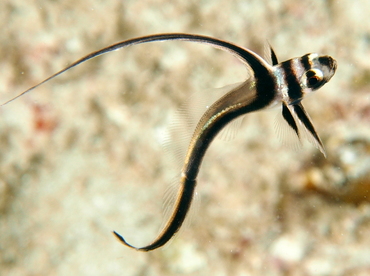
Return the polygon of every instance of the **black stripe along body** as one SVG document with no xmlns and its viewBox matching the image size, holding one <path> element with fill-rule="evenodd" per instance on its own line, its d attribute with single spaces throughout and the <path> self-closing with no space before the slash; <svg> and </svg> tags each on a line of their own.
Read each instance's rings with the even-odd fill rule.
<svg viewBox="0 0 370 276">
<path fill-rule="evenodd" d="M 315 54 L 308 54 L 300 58 L 295 58 L 279 64 L 274 51 L 270 47 L 270 54 L 273 65 L 269 64 L 258 55 L 250 50 L 243 48 L 229 42 L 206 36 L 178 33 L 168 33 L 152 35 L 131 39 L 117 43 L 94 52 L 80 59 L 36 85 L 23 92 L 2 105 L 6 104 L 29 92 L 60 74 L 86 61 L 103 54 L 133 45 L 157 41 L 178 40 L 207 44 L 232 54 L 251 68 L 252 77 L 227 93 L 208 108 L 199 121 L 192 137 L 184 162 L 179 183 L 180 187 L 172 214 L 158 237 L 149 245 L 138 248 L 128 244 L 122 236 L 115 232 L 115 236 L 125 245 L 138 250 L 149 251 L 160 247 L 167 243 L 179 230 L 186 216 L 191 204 L 196 185 L 196 180 L 204 155 L 214 138 L 229 122 L 242 115 L 267 108 L 279 103 L 283 104 L 283 117 L 299 137 L 297 122 L 304 126 L 307 131 L 317 143 L 320 150 L 324 153 L 323 145 L 301 103 L 302 98 L 308 93 L 317 89 L 329 81 L 336 71 L 336 61 L 329 56 L 319 56 Z"/>
</svg>

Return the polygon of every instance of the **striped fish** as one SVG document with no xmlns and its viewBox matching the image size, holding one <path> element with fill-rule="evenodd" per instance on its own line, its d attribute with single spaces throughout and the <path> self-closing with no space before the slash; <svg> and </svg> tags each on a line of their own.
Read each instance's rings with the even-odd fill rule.
<svg viewBox="0 0 370 276">
<path fill-rule="evenodd" d="M 270 46 L 271 65 L 265 60 L 252 51 L 238 46 L 229 42 L 206 36 L 176 33 L 152 35 L 136 38 L 117 43 L 92 53 L 80 59 L 36 85 L 3 104 L 4 105 L 31 91 L 46 82 L 68 70 L 86 61 L 103 54 L 129 46 L 150 42 L 173 40 L 180 40 L 206 44 L 233 54 L 251 70 L 251 77 L 241 84 L 228 92 L 209 107 L 200 119 L 195 129 L 189 145 L 179 181 L 180 186 L 171 216 L 158 236 L 152 243 L 143 247 L 135 247 L 126 242 L 122 236 L 114 231 L 114 235 L 126 246 L 143 251 L 148 251 L 156 249 L 166 244 L 180 229 L 190 208 L 195 190 L 196 181 L 203 158 L 208 148 L 215 137 L 228 123 L 240 116 L 248 113 L 257 111 L 277 105 L 282 103 L 282 114 L 289 127 L 301 138 L 299 124 L 307 133 L 325 156 L 324 146 L 301 102 L 305 95 L 317 90 L 331 79 L 335 72 L 337 67 L 336 61 L 331 56 L 321 56 L 317 54 L 308 54 L 279 63 L 275 53 Z"/>
<path fill-rule="evenodd" d="M 316 54 L 307 54 L 299 58 L 295 58 L 279 63 L 275 53 L 270 46 L 270 53 L 272 65 L 250 50 L 213 38 L 195 35 L 181 34 L 165 34 L 159 40 L 186 40 L 208 44 L 231 53 L 251 68 L 252 77 L 220 98 L 208 108 L 199 121 L 192 136 L 187 152 L 179 181 L 180 186 L 172 214 L 156 239 L 149 245 L 142 247 L 135 247 L 126 242 L 120 234 L 114 232 L 115 236 L 125 245 L 140 251 L 150 251 L 165 245 L 177 232 L 183 223 L 190 208 L 195 190 L 197 176 L 204 156 L 208 148 L 215 137 L 227 124 L 241 115 L 271 107 L 278 104 L 282 103 L 282 114 L 289 127 L 293 129 L 297 136 L 301 138 L 298 124 L 302 124 L 303 128 L 325 156 L 324 146 L 301 102 L 305 95 L 317 90 L 330 80 L 336 71 L 337 65 L 335 60 L 329 56 L 320 56 Z M 157 37 L 152 36 L 148 39 Z"/>
</svg>

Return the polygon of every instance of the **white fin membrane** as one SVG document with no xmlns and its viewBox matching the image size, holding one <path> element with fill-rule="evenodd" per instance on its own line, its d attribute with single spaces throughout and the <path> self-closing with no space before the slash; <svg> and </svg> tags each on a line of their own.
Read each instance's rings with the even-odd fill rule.
<svg viewBox="0 0 370 276">
<path fill-rule="evenodd" d="M 276 133 L 278 138 L 283 145 L 295 151 L 299 151 L 302 147 L 302 142 L 300 138 L 296 133 L 289 125 L 285 120 L 282 115 L 282 109 L 280 106 L 279 111 L 279 112 L 276 116 L 274 124 L 274 128 L 275 132 Z M 293 117 L 298 125 L 297 119 Z M 298 130 L 300 130 L 299 127 Z"/>
<path fill-rule="evenodd" d="M 233 89 L 241 85 L 241 83 L 235 83 L 221 88 L 209 89 L 200 93 L 193 93 L 181 106 L 177 111 L 169 127 L 168 135 L 164 140 L 163 146 L 165 151 L 170 151 L 172 158 L 171 166 L 176 167 L 176 171 L 180 172 L 192 137 L 196 127 L 201 117 L 211 105 L 224 95 Z M 162 209 L 163 215 L 163 219 L 160 230 L 161 231 L 166 224 L 174 209 L 174 205 L 178 196 L 179 182 L 181 178 L 179 173 L 171 182 L 164 193 Z M 228 124 L 219 134 L 216 138 L 225 141 L 232 141 L 240 129 L 244 116 Z M 188 228 L 199 209 L 200 204 L 200 200 L 195 191 L 194 198 L 183 225 L 178 232 Z"/>
<path fill-rule="evenodd" d="M 162 222 L 159 229 L 159 233 L 162 231 L 173 212 L 175 203 L 178 196 L 179 188 L 179 183 L 181 179 L 180 175 L 176 176 L 167 188 L 164 194 L 162 209 L 163 217 Z M 182 225 L 176 234 L 164 246 L 165 249 L 168 244 L 169 245 L 185 230 L 189 228 L 199 210 L 200 206 L 200 198 L 196 191 L 193 196 L 193 200 L 187 215 Z"/>
<path fill-rule="evenodd" d="M 241 82 L 239 83 L 232 84 L 219 88 L 205 90 L 203 93 L 193 93 L 181 106 L 177 111 L 169 127 L 168 135 L 164 141 L 163 146 L 166 151 L 172 151 L 175 159 L 174 162 L 178 164 L 177 167 L 181 168 L 189 145 L 193 134 L 200 119 L 205 112 L 211 105 L 228 92 L 242 84 Z M 235 138 L 241 127 L 244 116 L 236 119 L 230 123 L 218 134 L 216 138 L 225 141 L 230 141 Z"/>
<path fill-rule="evenodd" d="M 268 41 L 267 40 L 264 44 L 263 49 L 263 57 L 268 63 L 268 64 L 272 65 L 271 51 L 271 47 Z"/>
<path fill-rule="evenodd" d="M 297 151 L 301 149 L 303 145 L 303 141 L 306 140 L 313 145 L 323 153 L 324 157 L 326 157 L 325 151 L 318 142 L 297 117 L 290 105 L 288 107 L 296 123 L 298 130 L 299 135 L 292 129 L 282 116 L 282 111 L 280 107 L 280 113 L 276 116 L 275 123 L 275 130 L 277 135 L 283 144 L 293 150 Z M 306 113 L 307 117 L 311 120 L 308 114 Z"/>
<path fill-rule="evenodd" d="M 305 139 L 306 140 L 313 145 L 318 149 L 319 149 L 324 156 L 325 158 L 326 156 L 326 152 L 324 148 L 315 138 L 301 122 L 302 121 L 298 120 L 297 116 L 295 115 L 296 122 L 297 121 L 299 121 L 298 126 L 299 126 L 300 131 L 301 135 L 301 139 Z M 312 124 L 312 121 L 308 113 L 304 110 L 303 105 L 302 107 L 303 109 L 307 117 Z"/>
</svg>

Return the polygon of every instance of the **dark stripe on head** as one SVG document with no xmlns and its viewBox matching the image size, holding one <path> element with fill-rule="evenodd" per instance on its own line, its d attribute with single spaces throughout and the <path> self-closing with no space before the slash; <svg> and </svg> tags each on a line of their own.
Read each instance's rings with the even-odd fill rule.
<svg viewBox="0 0 370 276">
<path fill-rule="evenodd" d="M 285 74 L 284 75 L 285 80 L 288 87 L 288 95 L 292 101 L 295 101 L 301 99 L 303 95 L 303 92 L 301 87 L 294 70 L 293 68 L 294 64 L 293 65 L 293 60 L 289 60 L 282 63 L 282 70 L 283 68 Z"/>
<path fill-rule="evenodd" d="M 326 66 L 332 70 L 335 70 L 336 68 L 336 63 L 334 59 L 329 56 L 322 56 L 318 58 L 319 63 Z"/>
<path fill-rule="evenodd" d="M 310 58 L 309 60 L 309 56 L 312 54 L 307 54 L 303 56 L 302 56 L 300 60 L 301 62 L 301 63 L 305 69 L 306 71 L 312 68 L 312 64 Z"/>
</svg>

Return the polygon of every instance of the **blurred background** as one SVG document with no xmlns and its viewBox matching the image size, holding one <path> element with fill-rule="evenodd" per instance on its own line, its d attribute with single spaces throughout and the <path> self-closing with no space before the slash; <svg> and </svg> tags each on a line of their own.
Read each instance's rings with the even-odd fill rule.
<svg viewBox="0 0 370 276">
<path fill-rule="evenodd" d="M 119 41 L 154 33 L 175 32 L 203 34 L 232 42 L 263 55 L 266 42 L 270 43 L 281 61 L 313 52 L 332 55 L 338 62 L 338 72 L 327 85 L 303 101 L 326 148 L 327 159 L 311 144 L 305 142 L 299 150 L 291 146 L 289 139 L 280 139 L 274 128 L 279 109 L 248 114 L 233 139 L 216 139 L 208 152 L 199 175 L 197 191 L 198 204 L 187 227 L 167 246 L 149 253 L 137 252 L 120 244 L 110 232 L 116 230 L 135 246 L 145 246 L 155 238 L 161 226 L 163 196 L 175 180 L 182 162 L 175 153 L 187 149 L 183 139 L 169 139 L 170 146 L 163 147 L 170 134 L 180 129 L 180 136 L 190 137 L 198 112 L 196 102 L 210 101 L 221 90 L 213 89 L 245 80 L 248 76 L 246 68 L 233 56 L 208 46 L 184 42 L 151 43 L 123 49 L 86 62 L 0 109 L 0 275 L 334 275 L 370 275 L 370 130 L 369 126 L 370 46 L 369 1 L 329 0 L 280 1 L 216 0 L 195 1 L 107 0 L 26 1 L 2 0 L 0 4 L 0 97 L 1 103 L 43 80 L 86 54 Z M 178 116 L 178 108 L 186 110 L 186 116 Z"/>
</svg>

